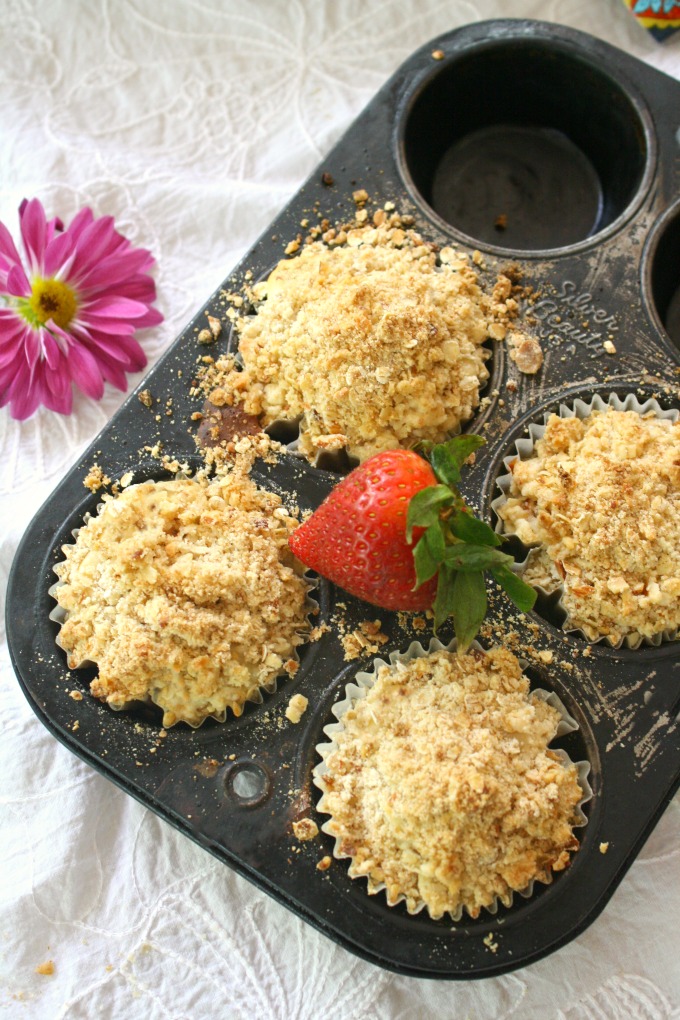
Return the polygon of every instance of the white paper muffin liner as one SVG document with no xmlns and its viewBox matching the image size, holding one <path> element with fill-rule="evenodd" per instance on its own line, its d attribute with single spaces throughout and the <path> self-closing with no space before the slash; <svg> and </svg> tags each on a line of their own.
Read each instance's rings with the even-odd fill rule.
<svg viewBox="0 0 680 1020">
<path fill-rule="evenodd" d="M 283 670 L 269 681 L 258 686 L 244 699 L 244 703 L 264 704 L 263 692 L 269 696 L 277 691 L 280 680 L 286 682 L 292 678 Z M 302 575 L 308 587 L 305 603 L 306 615 L 311 631 L 313 617 L 319 613 L 319 603 L 311 597 L 311 592 L 318 587 L 318 580 L 306 573 Z M 68 655 L 68 650 L 64 648 L 60 636 L 61 628 L 70 614 L 58 602 L 49 614 L 48 618 L 59 625 L 59 631 L 55 638 L 55 643 Z M 117 703 L 105 702 L 109 708 L 116 712 L 129 710 L 140 704 L 152 705 L 157 703 L 151 695 L 144 699 Z M 222 712 L 207 715 L 197 725 L 185 720 L 179 720 L 194 729 L 199 728 L 208 718 L 220 723 L 225 723 L 230 710 L 227 706 Z M 83 660 L 69 668 L 75 670 L 97 667 L 97 663 L 90 660 Z M 96 505 L 95 513 L 88 512 L 84 515 L 82 527 L 86 525 L 90 519 L 100 513 L 105 504 L 101 502 Z M 305 641 L 291 650 L 289 657 L 300 666 L 299 650 L 309 641 Z M 64 582 L 59 578 L 48 590 L 48 594 L 56 601 L 58 589 Z M 81 527 L 71 530 L 75 545 Z M 55 574 L 64 560 L 59 560 L 53 568 Z M 187 477 L 180 473 L 176 477 Z M 165 727 L 169 728 L 177 722 Z"/>
<path fill-rule="evenodd" d="M 338 721 L 322 728 L 329 741 L 317 744 L 315 749 L 322 759 L 312 771 L 312 782 L 323 793 L 317 805 L 318 812 L 330 814 L 324 806 L 326 788 L 324 778 L 327 773 L 326 759 L 337 749 L 336 737 L 344 728 L 343 717 L 373 686 L 380 668 L 398 663 L 406 664 L 416 658 L 425 657 L 437 651 L 455 651 L 457 644 L 456 639 L 445 645 L 436 638 L 432 638 L 426 650 L 419 641 L 413 641 L 404 653 L 397 651 L 390 653 L 388 661 L 381 658 L 374 659 L 371 671 L 358 671 L 353 681 L 345 686 L 345 698 L 332 707 L 332 713 Z M 583 795 L 576 808 L 573 828 L 583 828 L 588 820 L 582 808 L 593 796 L 588 779 L 591 764 L 585 760 L 573 763 L 564 750 L 549 748 L 565 765 L 574 764 L 577 770 L 577 779 Z M 577 721 L 570 714 L 556 693 L 537 688 L 531 690 L 531 694 L 546 702 L 558 711 L 561 717 L 553 740 L 579 729 Z M 406 895 L 402 894 L 387 904 L 392 907 L 404 902 L 409 914 L 415 915 L 428 908 L 424 900 L 409 906 Z M 536 882 L 546 885 L 552 884 L 553 872 L 544 877 L 535 877 L 518 895 L 528 900 L 534 893 Z M 483 911 L 495 916 L 501 903 L 508 908 L 513 905 L 513 892 L 504 901 L 497 897 Z M 369 875 L 351 877 L 368 879 L 368 894 L 373 895 L 386 891 L 385 882 L 374 882 Z M 336 835 L 333 856 L 337 859 L 351 859 L 351 855 L 340 851 L 341 838 Z M 462 905 L 454 912 L 448 911 L 445 915 L 455 922 L 459 922 L 467 911 Z M 321 825 L 321 830 L 331 835 L 332 817 Z M 470 648 L 485 651 L 475 640 Z"/>
<path fill-rule="evenodd" d="M 507 532 L 498 511 L 507 501 L 512 482 L 511 464 L 518 459 L 527 460 L 532 456 L 536 442 L 544 436 L 547 422 L 552 413 L 556 413 L 562 418 L 588 418 L 594 411 L 603 412 L 610 408 L 619 411 L 634 411 L 643 416 L 653 415 L 661 419 L 676 422 L 680 416 L 680 411 L 673 408 L 664 410 L 653 397 L 641 402 L 634 393 L 621 398 L 615 393 L 610 393 L 606 400 L 596 393 L 589 402 L 577 397 L 572 404 L 561 403 L 557 412 L 548 411 L 543 413 L 543 423 L 531 423 L 528 428 L 529 436 L 515 441 L 515 452 L 502 460 L 507 473 L 499 476 L 496 483 L 502 494 L 492 501 L 491 506 L 496 513 L 496 533 L 508 536 L 514 533 Z M 661 643 L 678 639 L 678 628 L 669 629 L 649 637 L 634 633 L 628 634 L 615 641 L 606 635 L 596 636 L 587 633 L 570 619 L 569 613 L 563 602 L 564 586 L 556 579 L 554 585 L 548 587 L 532 584 L 540 594 L 547 597 L 559 593 L 558 607 L 565 615 L 562 631 L 585 638 L 589 643 L 602 643 L 617 649 L 623 647 L 634 649 L 644 646 L 658 647 Z M 515 566 L 515 571 L 521 575 L 543 547 L 540 543 L 529 547 L 522 543 L 527 552 L 526 559 Z"/>
</svg>

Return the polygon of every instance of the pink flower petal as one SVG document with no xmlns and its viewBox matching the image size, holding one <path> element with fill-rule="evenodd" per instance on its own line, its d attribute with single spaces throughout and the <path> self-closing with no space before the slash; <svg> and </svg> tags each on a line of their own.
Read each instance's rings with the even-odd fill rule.
<svg viewBox="0 0 680 1020">
<path fill-rule="evenodd" d="M 144 316 L 148 310 L 144 303 L 127 299 L 123 297 L 108 297 L 89 301 L 83 305 L 83 315 L 90 319 L 102 318 L 108 320 L 116 318 L 131 319 L 138 319 Z"/>
<path fill-rule="evenodd" d="M 70 350 L 68 361 L 69 367 L 73 380 L 80 389 L 89 396 L 97 400 L 102 397 L 104 389 L 104 381 L 100 366 L 96 357 L 82 345 L 74 344 Z"/>
<path fill-rule="evenodd" d="M 7 293 L 17 297 L 26 297 L 30 295 L 31 291 L 31 286 L 22 266 L 19 264 L 12 266 L 7 276 L 6 287 Z"/>
<path fill-rule="evenodd" d="M 44 209 L 39 199 L 33 199 L 25 203 L 20 212 L 20 227 L 25 250 L 31 267 L 34 271 L 42 267 L 42 259 L 47 239 L 47 223 Z"/>
<path fill-rule="evenodd" d="M 142 249 L 132 250 L 122 253 L 114 253 L 91 266 L 86 273 L 82 273 L 78 279 L 78 287 L 86 298 L 91 289 L 104 287 L 108 290 L 123 283 L 137 272 L 147 261 L 147 253 Z"/>
<path fill-rule="evenodd" d="M 74 243 L 73 239 L 69 232 L 58 234 L 48 244 L 45 250 L 43 262 L 43 272 L 45 277 L 49 278 L 55 276 L 64 265 L 70 257 L 73 251 Z"/>
</svg>

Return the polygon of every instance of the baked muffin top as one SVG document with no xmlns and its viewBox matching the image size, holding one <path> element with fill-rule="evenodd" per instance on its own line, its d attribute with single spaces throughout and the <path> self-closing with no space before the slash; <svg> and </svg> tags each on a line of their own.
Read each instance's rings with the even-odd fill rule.
<svg viewBox="0 0 680 1020">
<path fill-rule="evenodd" d="M 629 635 L 651 636 L 680 627 L 680 422 L 611 409 L 581 419 L 552 416 L 530 459 L 514 461 L 508 500 L 497 509 L 507 532 L 516 534 L 526 545 L 541 545 L 540 553 L 531 557 L 523 577 L 550 590 L 563 586 L 562 602 L 568 614 L 568 625 L 580 628 L 591 641 L 605 636 L 614 644 Z"/>
<path fill-rule="evenodd" d="M 498 320 L 515 307 L 510 280 L 500 277 L 490 296 L 484 293 L 466 256 L 444 248 L 438 255 L 415 234 L 401 246 L 388 243 L 389 231 L 359 227 L 348 232 L 346 243 L 332 248 L 320 242 L 310 244 L 294 257 L 280 262 L 266 280 L 253 288 L 258 312 L 239 321 L 239 354 L 244 369 L 215 383 L 217 401 L 241 401 L 246 412 L 261 416 L 264 426 L 281 419 L 300 420 L 300 451 L 311 461 L 323 450 L 344 449 L 361 460 L 383 449 L 414 445 L 421 439 L 440 441 L 458 431 L 480 402 L 480 388 L 487 379 L 485 340 L 491 335 L 502 338 L 506 330 Z M 217 381 L 224 362 L 210 376 Z"/>
<path fill-rule="evenodd" d="M 60 580 L 53 593 L 66 616 L 58 638 L 72 668 L 84 662 L 94 662 L 100 671 L 91 686 L 93 694 L 120 708 L 133 700 L 150 699 L 163 709 L 165 727 L 182 720 L 196 727 L 208 716 L 224 719 L 227 707 L 239 716 L 246 701 L 283 671 L 296 672 L 295 650 L 309 630 L 306 603 L 307 584 L 287 545 L 288 536 L 297 524 L 275 494 L 260 490 L 245 472 L 238 471 L 210 481 L 178 479 L 132 485 L 114 497 L 106 495 L 100 512 L 78 531 L 75 544 L 62 547 L 66 559 L 56 567 Z"/>
<path fill-rule="evenodd" d="M 318 809 L 332 816 L 323 828 L 338 838 L 337 855 L 351 857 L 350 876 L 368 876 L 370 893 L 384 886 L 390 906 L 404 898 L 410 912 L 425 904 L 433 919 L 465 908 L 474 918 L 497 898 L 508 904 L 513 891 L 524 890 L 534 878 L 548 882 L 550 873 L 565 868 L 578 843 L 571 829 L 582 794 L 575 768 L 546 747 L 554 736 L 561 716 L 557 710 L 532 693 L 515 655 L 497 647 L 485 654 L 475 649 L 463 655 L 442 651 L 379 669 L 374 685 L 345 713 L 318 781 L 324 792 Z"/>
</svg>

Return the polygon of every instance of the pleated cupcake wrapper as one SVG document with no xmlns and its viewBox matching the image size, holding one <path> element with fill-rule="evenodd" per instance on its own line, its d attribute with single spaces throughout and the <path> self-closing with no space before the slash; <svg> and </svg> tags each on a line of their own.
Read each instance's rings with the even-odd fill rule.
<svg viewBox="0 0 680 1020">
<path fill-rule="evenodd" d="M 337 749 L 336 737 L 344 728 L 343 717 L 374 685 L 379 670 L 385 666 L 405 665 L 416 658 L 425 657 L 437 651 L 455 651 L 457 646 L 456 638 L 446 646 L 436 638 L 432 638 L 426 650 L 419 641 L 414 641 L 403 654 L 397 651 L 390 653 L 388 661 L 381 658 L 374 659 L 372 671 L 357 672 L 354 681 L 345 686 L 345 698 L 332 707 L 332 712 L 338 721 L 327 725 L 322 729 L 329 741 L 317 745 L 315 749 L 322 759 L 312 771 L 312 781 L 323 793 L 316 807 L 322 813 L 330 813 L 324 806 L 326 787 L 324 778 L 327 773 L 326 760 L 331 753 Z M 531 693 L 557 710 L 561 714 L 554 739 L 579 729 L 578 724 L 555 693 L 540 689 L 533 689 Z M 575 762 L 578 781 L 583 795 L 576 809 L 576 820 L 573 824 L 574 828 L 584 827 L 588 821 L 582 807 L 592 798 L 592 790 L 588 781 L 590 765 L 588 761 Z M 537 880 L 546 885 L 552 884 L 553 876 L 552 870 L 534 878 L 518 895 L 527 900 L 533 895 Z M 321 829 L 336 839 L 332 855 L 337 859 L 351 859 L 351 855 L 341 852 L 341 839 L 332 832 L 332 818 L 322 824 Z M 353 878 L 366 878 L 368 882 L 368 894 L 373 895 L 387 890 L 384 882 L 374 882 L 369 875 L 353 875 L 349 874 Z M 488 906 L 482 909 L 495 916 L 501 903 L 508 908 L 514 903 L 512 891 L 504 902 L 498 897 Z M 564 750 L 549 748 L 566 766 L 573 763 Z M 454 912 L 448 911 L 448 916 L 455 922 L 459 922 L 467 911 L 462 905 Z M 428 906 L 423 900 L 407 908 L 409 914 L 416 915 Z M 392 901 L 388 900 L 388 906 L 395 906 L 408 900 L 403 893 Z M 470 647 L 485 652 L 475 640 Z"/>
<path fill-rule="evenodd" d="M 643 416 L 653 415 L 661 419 L 676 422 L 680 416 L 678 409 L 663 409 L 655 399 L 649 398 L 641 403 L 635 394 L 629 394 L 622 398 L 612 392 L 605 401 L 598 393 L 589 402 L 578 398 L 571 404 L 560 404 L 558 413 L 561 418 L 588 418 L 594 411 L 603 412 L 611 408 L 617 411 L 634 411 Z M 546 597 L 559 593 L 558 608 L 567 616 L 561 628 L 566 632 L 585 638 L 590 643 L 603 643 L 617 649 L 623 646 L 634 650 L 642 645 L 657 647 L 664 642 L 675 640 L 678 636 L 677 628 L 667 630 L 648 638 L 638 634 L 629 634 L 616 641 L 605 635 L 598 637 L 591 637 L 571 621 L 568 610 L 563 603 L 564 587 L 556 577 L 554 586 L 548 587 L 534 584 L 535 588 Z M 515 445 L 516 453 L 510 455 L 502 461 L 508 473 L 499 476 L 496 483 L 502 494 L 492 501 L 491 506 L 497 515 L 496 532 L 505 535 L 512 534 L 505 531 L 504 523 L 497 512 L 507 501 L 512 482 L 511 466 L 517 459 L 526 460 L 532 457 L 536 442 L 544 436 L 548 419 L 553 412 L 544 412 L 543 423 L 531 423 L 528 428 L 529 437 L 516 440 Z M 523 545 L 528 554 L 523 561 L 515 566 L 515 572 L 521 575 L 527 566 L 543 547 L 539 544 L 530 547 Z"/>
<path fill-rule="evenodd" d="M 256 704 L 264 704 L 263 692 L 270 695 L 276 692 L 280 680 L 284 679 L 284 670 L 270 681 L 257 687 L 244 701 Z M 311 618 L 319 612 L 319 603 L 310 597 L 310 592 L 318 587 L 318 579 L 303 575 L 308 587 L 306 599 L 306 615 L 311 627 Z M 49 619 L 57 623 L 60 629 L 55 638 L 56 644 L 68 654 L 60 639 L 61 628 L 68 618 L 68 612 L 58 602 L 49 614 Z M 222 712 L 207 716 L 196 725 L 182 720 L 194 729 L 199 728 L 209 717 L 220 723 L 226 722 L 228 708 Z M 118 704 L 107 702 L 108 707 L 115 711 L 128 711 L 140 702 L 136 700 Z M 68 668 L 75 670 L 97 667 L 97 663 L 90 660 L 83 660 L 76 665 Z M 56 601 L 58 589 L 64 582 L 59 578 L 48 590 L 48 594 Z M 89 512 L 84 515 L 83 526 L 94 516 L 100 513 L 105 504 L 101 501 L 96 508 L 95 515 Z M 300 661 L 298 650 L 299 645 L 292 650 L 289 657 L 299 665 Z M 158 704 L 151 694 L 142 704 Z M 71 533 L 75 541 L 81 528 L 75 528 Z M 63 560 L 55 564 L 54 571 L 59 565 Z M 187 477 L 179 473 L 176 477 Z M 286 673 L 285 680 L 289 679 Z"/>
</svg>

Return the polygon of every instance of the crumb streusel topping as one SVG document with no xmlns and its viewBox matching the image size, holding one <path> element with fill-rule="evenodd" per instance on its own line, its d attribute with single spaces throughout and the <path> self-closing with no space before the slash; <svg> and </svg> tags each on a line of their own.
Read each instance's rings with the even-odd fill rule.
<svg viewBox="0 0 680 1020">
<path fill-rule="evenodd" d="M 485 294 L 466 256 L 445 248 L 437 255 L 415 232 L 399 230 L 398 245 L 394 241 L 395 229 L 387 227 L 358 227 L 347 232 L 346 243 L 331 248 L 319 241 L 306 246 L 295 258 L 281 261 L 266 281 L 254 287 L 258 313 L 239 320 L 239 349 L 244 371 L 228 373 L 229 363 L 223 359 L 210 374 L 218 401 L 242 401 L 246 413 L 260 415 L 265 426 L 279 419 L 300 420 L 300 451 L 312 461 L 322 450 L 346 449 L 361 460 L 383 449 L 414 445 L 423 438 L 439 442 L 458 431 L 480 403 L 480 386 L 488 379 L 484 342 L 490 335 L 502 340 L 506 322 L 517 310 L 509 278 L 499 277 L 491 295 Z"/>
<path fill-rule="evenodd" d="M 541 545 L 539 554 L 531 558 L 523 578 L 550 590 L 563 586 L 562 602 L 568 613 L 568 625 L 580 628 L 591 641 L 605 636 L 615 644 L 628 635 L 648 637 L 680 627 L 680 422 L 611 409 L 582 419 L 550 416 L 543 438 L 536 443 L 532 457 L 514 462 L 508 500 L 497 510 L 508 532 L 516 534 L 526 545 Z"/>
<path fill-rule="evenodd" d="M 474 917 L 498 897 L 505 903 L 534 879 L 549 881 L 550 872 L 565 868 L 579 844 L 571 830 L 583 795 L 574 764 L 567 765 L 546 746 L 556 733 L 559 711 L 529 692 L 529 685 L 514 654 L 496 647 L 485 654 L 476 650 L 460 656 L 444 651 L 379 669 L 375 683 L 345 714 L 321 779 L 324 792 L 318 808 L 332 817 L 324 828 L 339 839 L 338 855 L 351 857 L 350 877 L 368 876 L 370 893 L 384 884 L 390 906 L 404 896 L 410 912 L 424 903 L 433 919 L 464 907 Z"/>
<path fill-rule="evenodd" d="M 132 485 L 115 497 L 105 496 L 101 512 L 78 531 L 75 544 L 62 547 L 66 560 L 57 567 L 60 582 L 53 593 L 67 615 L 58 638 L 72 668 L 87 661 L 96 663 L 100 672 L 90 685 L 93 693 L 118 708 L 133 700 L 150 698 L 164 710 L 163 726 L 183 721 L 197 727 L 208 715 L 223 719 L 227 707 L 239 716 L 246 701 L 283 671 L 296 672 L 295 648 L 305 640 L 309 629 L 306 602 L 308 587 L 288 547 L 288 536 L 297 524 L 275 494 L 258 489 L 246 473 L 236 470 L 232 474 L 209 481 L 178 479 Z"/>
</svg>

